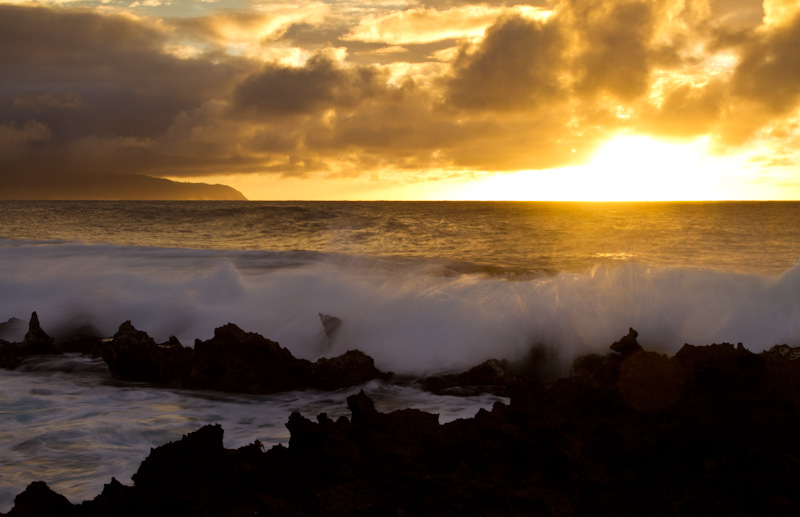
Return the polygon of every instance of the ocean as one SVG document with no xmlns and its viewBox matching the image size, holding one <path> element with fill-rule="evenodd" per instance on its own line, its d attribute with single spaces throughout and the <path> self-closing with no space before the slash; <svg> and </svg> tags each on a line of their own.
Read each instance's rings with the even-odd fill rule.
<svg viewBox="0 0 800 517">
<path fill-rule="evenodd" d="M 391 202 L 2 202 L 0 213 L 0 322 L 16 317 L 26 321 L 35 310 L 45 331 L 59 340 L 87 323 L 110 337 L 126 319 L 160 342 L 174 335 L 185 345 L 212 337 L 214 329 L 229 322 L 276 341 L 299 357 L 315 360 L 357 348 L 372 356 L 381 370 L 414 375 L 464 370 L 489 358 L 521 358 L 534 346 L 550 349 L 553 375 L 567 375 L 574 356 L 604 352 L 633 326 L 643 347 L 672 355 L 684 344 L 739 343 L 756 353 L 778 344 L 800 345 L 800 202 L 630 203 Z M 7 511 L 27 483 L 41 479 L 75 503 L 96 496 L 113 476 L 125 484 L 151 449 L 208 423 L 222 423 L 228 448 L 259 440 L 268 445 L 289 441 L 284 424 L 295 409 L 310 417 L 324 411 L 333 417 L 347 414 L 345 398 L 363 388 L 382 411 L 412 406 L 439 414 L 441 422 L 468 417 L 504 398 L 491 395 L 469 397 L 435 396 L 412 387 L 378 383 L 332 393 L 302 391 L 262 397 L 164 389 L 113 380 L 101 360 L 72 356 L 31 359 L 15 372 L 0 370 L 0 511 Z M 336 315 L 343 322 L 332 341 L 325 334 L 318 314 Z M 0 334 L 6 341 L 22 340 L 24 328 Z"/>
</svg>

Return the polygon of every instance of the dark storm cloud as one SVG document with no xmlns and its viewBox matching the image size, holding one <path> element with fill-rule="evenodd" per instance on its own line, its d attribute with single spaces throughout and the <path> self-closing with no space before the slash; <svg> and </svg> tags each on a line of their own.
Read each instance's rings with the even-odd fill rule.
<svg viewBox="0 0 800 517">
<path fill-rule="evenodd" d="M 756 101 L 776 113 L 782 113 L 796 107 L 800 101 L 800 14 L 789 23 L 762 37 L 746 47 L 742 60 L 736 70 L 733 80 L 733 90 L 735 94 Z"/>
<path fill-rule="evenodd" d="M 647 93 L 650 87 L 653 62 L 665 60 L 668 49 L 651 45 L 656 19 L 651 4 L 643 2 L 602 2 L 583 0 L 573 0 L 560 3 L 560 9 L 546 23 L 518 17 L 501 20 L 487 30 L 485 38 L 476 49 L 463 49 L 454 65 L 455 73 L 449 85 L 452 103 L 463 108 L 490 109 L 522 109 L 552 101 L 557 98 L 582 100 L 603 94 L 609 94 L 623 101 L 631 101 Z"/>
<path fill-rule="evenodd" d="M 233 82 L 245 72 L 249 65 L 242 60 L 230 59 L 221 62 L 199 59 L 181 59 L 164 52 L 166 37 L 156 26 L 124 16 L 109 16 L 81 10 L 75 11 L 0 5 L 0 111 L 0 125 L 14 127 L 34 121 L 51 131 L 49 145 L 42 148 L 41 141 L 26 165 L 44 168 L 112 168 L 110 163 L 90 163 L 66 151 L 71 144 L 82 139 L 92 139 L 97 146 L 134 147 L 141 150 L 141 142 L 158 137 L 168 128 L 177 114 L 209 99 L 229 92 Z M 113 164 L 123 168 L 126 164 Z"/>
<path fill-rule="evenodd" d="M 363 5 L 359 17 L 337 4 L 312 3 L 313 16 L 286 5 L 263 9 L 205 11 L 197 17 L 154 19 L 72 8 L 0 6 L 0 172 L 12 169 L 118 171 L 183 176 L 252 172 L 300 175 L 315 171 L 354 175 L 381 169 L 508 170 L 556 167 L 585 161 L 599 145 L 623 131 L 688 139 L 708 134 L 728 146 L 743 144 L 761 129 L 772 138 L 794 142 L 791 130 L 773 131 L 781 117 L 790 117 L 800 102 L 800 19 L 774 27 L 760 23 L 765 11 L 758 0 L 556 0 L 529 4 L 551 10 L 517 7 L 517 1 L 432 0 L 402 10 L 377 4 Z"/>
<path fill-rule="evenodd" d="M 488 29 L 481 45 L 475 51 L 462 50 L 454 65 L 455 74 L 449 85 L 450 99 L 455 106 L 470 109 L 485 109 L 508 110 L 529 107 L 533 104 L 549 101 L 565 90 L 559 79 L 563 49 L 563 42 L 556 26 L 516 17 L 502 20 Z"/>
<path fill-rule="evenodd" d="M 699 88 L 685 83 L 669 91 L 660 107 L 644 109 L 636 128 L 649 134 L 676 137 L 692 137 L 710 133 L 720 121 L 725 109 L 728 92 L 727 84 L 720 80 L 713 80 Z"/>
<path fill-rule="evenodd" d="M 234 104 L 238 109 L 264 115 L 288 115 L 313 113 L 332 108 L 352 108 L 363 101 L 380 93 L 385 89 L 385 80 L 375 68 L 363 66 L 345 70 L 329 59 L 318 55 L 309 60 L 305 67 L 291 67 L 274 64 L 267 65 L 259 72 L 248 77 L 237 88 L 233 96 Z"/>
<path fill-rule="evenodd" d="M 606 92 L 624 100 L 633 99 L 647 93 L 650 83 L 651 63 L 649 41 L 654 31 L 654 17 L 650 5 L 642 2 L 622 3 L 602 3 L 591 0 L 573 1 L 572 15 L 576 16 L 574 34 L 578 35 L 581 52 L 573 64 L 579 72 L 578 91 L 593 94 Z"/>
</svg>

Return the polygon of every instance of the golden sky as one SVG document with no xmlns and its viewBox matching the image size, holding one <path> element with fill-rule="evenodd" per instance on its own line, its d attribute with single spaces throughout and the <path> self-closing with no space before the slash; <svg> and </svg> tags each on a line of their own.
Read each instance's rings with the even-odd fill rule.
<svg viewBox="0 0 800 517">
<path fill-rule="evenodd" d="M 298 1 L 294 2 L 154 0 L 50 1 L 0 0 L 0 175 L 41 177 L 79 172 L 144 174 L 180 180 L 230 184 L 251 199 L 800 199 L 800 2 L 793 0 L 549 0 L 478 2 L 463 0 Z"/>
</svg>

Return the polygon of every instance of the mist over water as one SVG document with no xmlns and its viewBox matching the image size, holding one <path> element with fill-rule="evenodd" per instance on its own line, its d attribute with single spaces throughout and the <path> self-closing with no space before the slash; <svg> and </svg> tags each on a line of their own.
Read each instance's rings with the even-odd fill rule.
<svg viewBox="0 0 800 517">
<path fill-rule="evenodd" d="M 585 272 L 501 274 L 491 271 L 459 272 L 447 263 L 424 260 L 400 260 L 307 253 L 136 248 L 107 245 L 19 244 L 0 248 L 0 288 L 4 320 L 13 316 L 24 319 L 36 309 L 45 330 L 59 339 L 88 323 L 110 337 L 126 319 L 161 342 L 174 335 L 185 345 L 212 337 L 214 328 L 230 322 L 279 342 L 298 356 L 313 359 L 336 355 L 357 347 L 374 357 L 380 369 L 404 373 L 426 373 L 467 368 L 491 357 L 516 359 L 536 344 L 555 348 L 565 369 L 577 353 L 602 352 L 631 327 L 638 329 L 643 345 L 673 353 L 684 343 L 740 342 L 755 352 L 782 343 L 797 344 L 800 336 L 800 270 L 796 267 L 778 276 L 691 269 L 652 268 L 631 262 L 617 266 L 599 265 Z M 335 315 L 344 321 L 331 343 L 325 335 L 318 313 Z"/>
<path fill-rule="evenodd" d="M 278 342 L 302 358 L 334 356 L 356 347 L 372 356 L 381 370 L 415 374 L 462 370 L 491 357 L 515 359 L 537 345 L 552 351 L 554 373 L 566 374 L 575 355 L 607 352 L 609 345 L 634 327 L 644 347 L 674 354 L 684 343 L 741 342 L 754 353 L 778 344 L 800 345 L 800 203 L 668 203 L 644 204 L 510 203 L 215 203 L 2 202 L 0 226 L 0 322 L 16 317 L 26 321 L 35 310 L 45 331 L 61 340 L 86 323 L 110 337 L 126 319 L 161 342 L 174 335 L 186 346 L 211 337 L 215 328 L 229 322 Z M 112 475 L 127 480 L 150 449 L 207 423 L 221 422 L 226 430 L 226 446 L 240 446 L 258 439 L 268 444 L 287 439 L 284 423 L 293 407 L 311 416 L 321 411 L 344 411 L 347 393 L 327 394 L 300 392 L 263 398 L 191 394 L 112 382 L 101 362 L 68 358 L 0 373 L 0 482 L 19 479 L 0 495 L 0 512 L 9 509 L 13 496 L 35 479 L 45 479 L 75 501 L 95 496 Z M 489 407 L 496 398 L 454 399 L 375 384 L 366 388 L 388 408 L 414 406 L 442 414 L 442 419 L 473 416 L 479 407 Z M 332 340 L 325 335 L 318 313 L 337 315 L 343 322 Z M 0 337 L 15 342 L 23 338 L 25 326 Z"/>
<path fill-rule="evenodd" d="M 739 342 L 756 351 L 781 343 L 798 344 L 800 313 L 800 203 L 322 203 L 241 203 L 32 202 L 3 204 L 8 215 L 0 231 L 0 320 L 38 312 L 46 332 L 63 335 L 88 322 L 110 336 L 125 319 L 162 342 L 174 334 L 185 345 L 211 337 L 214 328 L 229 322 L 277 341 L 297 355 L 311 359 L 358 348 L 373 356 L 381 369 L 410 373 L 466 368 L 490 357 L 520 357 L 534 345 L 554 347 L 565 369 L 576 354 L 603 350 L 634 326 L 644 345 L 674 353 L 683 343 Z M 333 314 L 344 321 L 332 344 L 325 336 L 317 313 Z"/>
</svg>

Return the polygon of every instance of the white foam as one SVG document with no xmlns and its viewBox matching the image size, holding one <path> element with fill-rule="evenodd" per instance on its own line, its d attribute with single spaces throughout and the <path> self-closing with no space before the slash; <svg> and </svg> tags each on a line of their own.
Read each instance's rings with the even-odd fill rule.
<svg viewBox="0 0 800 517">
<path fill-rule="evenodd" d="M 224 447 L 240 448 L 259 440 L 268 448 L 277 443 L 288 444 L 289 433 L 285 426 L 292 411 L 297 411 L 311 419 L 323 411 L 333 419 L 350 415 L 345 399 L 363 389 L 375 400 L 378 411 L 387 412 L 398 408 L 413 407 L 438 413 L 442 423 L 458 418 L 471 417 L 481 408 L 487 409 L 502 398 L 489 395 L 462 398 L 431 395 L 409 388 L 372 382 L 364 386 L 333 392 L 302 391 L 258 396 L 160 389 L 129 383 L 110 385 L 101 360 L 68 356 L 56 358 L 40 358 L 27 362 L 17 371 L 0 370 L 0 512 L 8 512 L 15 497 L 32 481 L 45 480 L 51 488 L 75 503 L 94 498 L 114 476 L 123 484 L 132 485 L 131 477 L 153 447 L 176 440 L 206 424 L 220 423 L 224 430 Z"/>
<path fill-rule="evenodd" d="M 379 369 L 416 373 L 468 367 L 490 357 L 519 357 L 536 343 L 556 348 L 565 366 L 577 354 L 604 350 L 632 327 L 639 331 L 641 344 L 673 353 L 684 343 L 741 342 L 756 352 L 780 343 L 800 345 L 800 266 L 778 277 L 697 270 L 651 268 L 631 263 L 616 267 L 599 267 L 584 273 L 543 274 L 509 279 L 482 273 L 452 274 L 427 261 L 395 261 L 333 255 L 146 248 L 66 243 L 0 245 L 0 319 L 27 318 L 32 311 L 37 311 L 44 330 L 54 334 L 88 321 L 110 336 L 125 319 L 161 342 L 174 334 L 186 345 L 212 336 L 214 328 L 229 322 L 281 343 L 299 356 L 312 359 L 358 348 L 374 357 Z M 343 323 L 330 345 L 318 317 L 319 312 L 341 317 Z"/>
</svg>

